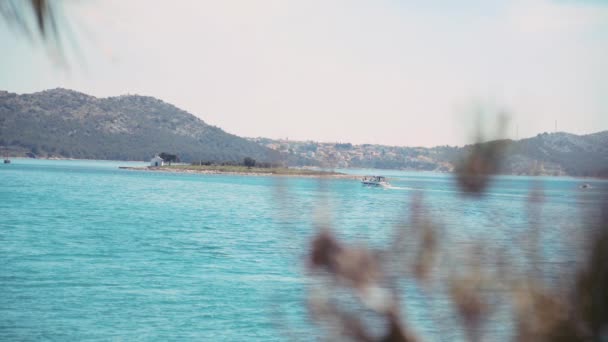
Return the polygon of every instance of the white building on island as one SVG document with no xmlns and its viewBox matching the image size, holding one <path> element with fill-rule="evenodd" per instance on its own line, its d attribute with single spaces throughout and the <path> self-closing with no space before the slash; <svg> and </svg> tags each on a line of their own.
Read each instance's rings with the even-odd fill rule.
<svg viewBox="0 0 608 342">
<path fill-rule="evenodd" d="M 151 159 L 150 162 L 150 166 L 153 167 L 159 167 L 164 165 L 164 160 L 160 157 L 157 155 Z"/>
</svg>

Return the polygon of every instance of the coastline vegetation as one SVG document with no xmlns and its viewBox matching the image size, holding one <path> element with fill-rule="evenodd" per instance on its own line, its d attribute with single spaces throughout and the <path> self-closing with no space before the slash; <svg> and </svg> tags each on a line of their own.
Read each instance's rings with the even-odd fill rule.
<svg viewBox="0 0 608 342">
<path fill-rule="evenodd" d="M 310 169 L 279 167 L 266 168 L 256 167 L 249 168 L 244 166 L 234 165 L 173 165 L 169 166 L 164 166 L 159 169 L 187 170 L 194 171 L 208 171 L 232 173 L 249 173 L 262 174 L 285 175 L 308 175 L 313 176 L 336 175 L 343 175 L 342 173 Z"/>
<path fill-rule="evenodd" d="M 326 176 L 345 175 L 341 173 L 316 169 L 294 168 L 290 168 L 282 164 L 265 162 L 259 162 L 250 157 L 246 157 L 239 163 L 230 161 L 222 162 L 202 161 L 194 162 L 189 165 L 184 164 L 170 165 L 172 164 L 153 169 L 184 171 L 223 173 L 256 174 L 307 176 Z M 162 153 L 166 156 L 169 155 L 174 157 L 172 161 L 179 160 L 178 156 Z"/>
</svg>

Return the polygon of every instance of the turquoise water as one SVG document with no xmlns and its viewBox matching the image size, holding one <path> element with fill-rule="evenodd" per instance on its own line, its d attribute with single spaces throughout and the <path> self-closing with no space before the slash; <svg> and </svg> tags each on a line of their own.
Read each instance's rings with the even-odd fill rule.
<svg viewBox="0 0 608 342">
<path fill-rule="evenodd" d="M 312 339 L 319 335 L 309 320 L 305 304 L 308 279 L 303 268 L 309 239 L 315 230 L 315 222 L 330 224 L 344 240 L 381 248 L 389 243 L 395 226 L 407 222 L 413 194 L 421 194 L 429 217 L 443 227 L 442 249 L 447 254 L 460 256 L 475 242 L 484 241 L 487 248 L 518 250 L 518 238 L 536 220 L 542 223 L 541 254 L 547 265 L 544 277 L 550 281 L 564 268 L 572 268 L 580 257 L 577 253 L 587 230 L 586 222 L 598 217 L 597 202 L 605 191 L 606 181 L 561 178 L 498 177 L 483 199 L 461 196 L 450 174 L 391 171 L 346 170 L 354 174 L 381 173 L 390 177 L 392 189 L 365 188 L 355 180 L 211 175 L 174 174 L 119 170 L 118 165 L 139 165 L 135 163 L 95 161 L 55 161 L 16 159 L 10 165 L 0 165 L 0 335 L 0 340 L 226 340 L 230 341 Z M 411 282 L 402 286 L 408 325 L 428 340 L 449 340 L 463 338 L 448 302 L 442 296 L 432 299 Z M 491 318 L 484 336 L 509 337 L 509 315 L 498 313 Z M 542 190 L 542 207 L 535 216 L 529 215 L 531 189 Z M 581 182 L 591 183 L 593 189 L 579 190 Z M 512 252 L 515 261 L 522 253 Z"/>
</svg>

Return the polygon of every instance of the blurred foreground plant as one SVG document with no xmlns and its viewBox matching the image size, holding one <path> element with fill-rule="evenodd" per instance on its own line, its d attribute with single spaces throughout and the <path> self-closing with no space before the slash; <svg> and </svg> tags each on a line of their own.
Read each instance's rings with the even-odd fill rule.
<svg viewBox="0 0 608 342">
<path fill-rule="evenodd" d="M 433 223 L 417 218 L 412 221 L 419 233 L 395 237 L 395 245 L 400 244 L 399 239 L 414 239 L 413 243 L 386 250 L 376 251 L 361 245 L 348 245 L 340 241 L 328 226 L 323 228 L 312 238 L 306 265 L 310 276 L 317 281 L 309 292 L 309 311 L 314 321 L 327 332 L 330 339 L 342 339 L 360 341 L 418 341 L 417 335 L 407 322 L 396 283 L 400 280 L 415 281 L 432 294 L 432 279 L 434 271 L 441 273 L 436 262 L 439 245 L 435 235 L 438 228 Z M 495 274 L 484 268 L 482 261 L 489 259 L 478 247 L 471 253 L 472 263 L 460 273 L 448 270 L 447 284 L 450 299 L 463 328 L 464 336 L 471 341 L 482 341 L 482 327 L 492 309 L 492 303 L 501 300 L 511 304 L 515 325 L 514 335 L 518 341 L 605 341 L 608 337 L 608 228 L 606 214 L 597 227 L 590 227 L 594 235 L 589 255 L 580 271 L 574 273 L 575 279 L 572 287 L 548 284 L 540 278 L 527 275 L 520 277 L 515 274 Z M 501 286 L 504 290 L 489 294 L 488 289 Z M 504 271 L 509 266 L 502 265 L 500 270 Z"/>
<path fill-rule="evenodd" d="M 447 295 L 462 328 L 463 338 L 472 341 L 483 341 L 483 326 L 498 305 L 504 304 L 512 313 L 513 335 L 517 341 L 608 341 L 608 203 L 605 198 L 601 203 L 601 219 L 590 227 L 584 227 L 591 235 L 592 244 L 580 270 L 570 273 L 573 278 L 563 284 L 548 283 L 536 267 L 541 264 L 539 249 L 540 222 L 539 213 L 543 198 L 541 189 L 535 186 L 530 193 L 527 209 L 530 222 L 521 251 L 532 269 L 521 274 L 514 271 L 515 267 L 501 250 L 492 250 L 482 244 L 474 245 L 468 257 L 471 261 L 463 265 L 457 265 L 458 255 L 450 255 L 449 249 L 442 245 L 441 235 L 444 228 L 427 212 L 420 194 L 414 195 L 410 211 L 410 222 L 396 229 L 392 241 L 386 249 L 374 250 L 363 245 L 347 244 L 341 241 L 326 221 L 311 239 L 306 267 L 309 276 L 314 281 L 308 292 L 308 308 L 313 321 L 326 332 L 330 340 L 341 339 L 359 341 L 421 341 L 412 324 L 408 324 L 401 294 L 398 284 L 404 282 L 415 282 L 429 296 L 440 295 L 440 288 L 447 288 Z M 495 144 L 474 144 L 455 170 L 457 182 L 464 194 L 483 195 L 493 176 L 498 172 L 504 144 L 498 140 Z M 438 327 L 444 323 L 433 317 Z"/>
<path fill-rule="evenodd" d="M 44 45 L 47 49 L 50 59 L 63 66 L 68 65 L 64 43 L 65 38 L 64 33 L 70 33 L 70 26 L 62 11 L 62 1 L 42 0 L 2 0 L 0 3 L 0 18 L 4 19 L 8 26 L 15 29 L 18 34 L 24 36 L 37 44 Z M 76 47 L 74 40 L 69 40 L 71 47 Z M 69 34 L 66 38 L 72 38 Z"/>
</svg>

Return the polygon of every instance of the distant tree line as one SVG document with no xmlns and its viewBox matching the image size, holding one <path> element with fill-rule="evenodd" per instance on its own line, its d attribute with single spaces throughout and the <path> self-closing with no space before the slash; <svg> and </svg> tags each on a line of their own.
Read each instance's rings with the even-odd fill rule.
<svg viewBox="0 0 608 342">
<path fill-rule="evenodd" d="M 159 154 L 159 157 L 163 159 L 163 160 L 171 165 L 172 162 L 180 162 L 180 160 L 178 156 L 176 155 L 163 152 Z"/>
<path fill-rule="evenodd" d="M 337 143 L 334 145 L 336 149 L 344 149 L 346 150 L 354 148 L 352 147 L 354 146 L 350 143 Z"/>
<path fill-rule="evenodd" d="M 241 162 L 227 161 L 220 162 L 214 161 L 208 161 L 210 160 L 205 161 L 201 160 L 196 162 L 192 162 L 191 165 L 196 166 L 244 166 L 250 168 L 254 167 L 261 168 L 277 168 L 284 167 L 283 163 L 260 162 L 250 157 L 245 157 Z"/>
</svg>

